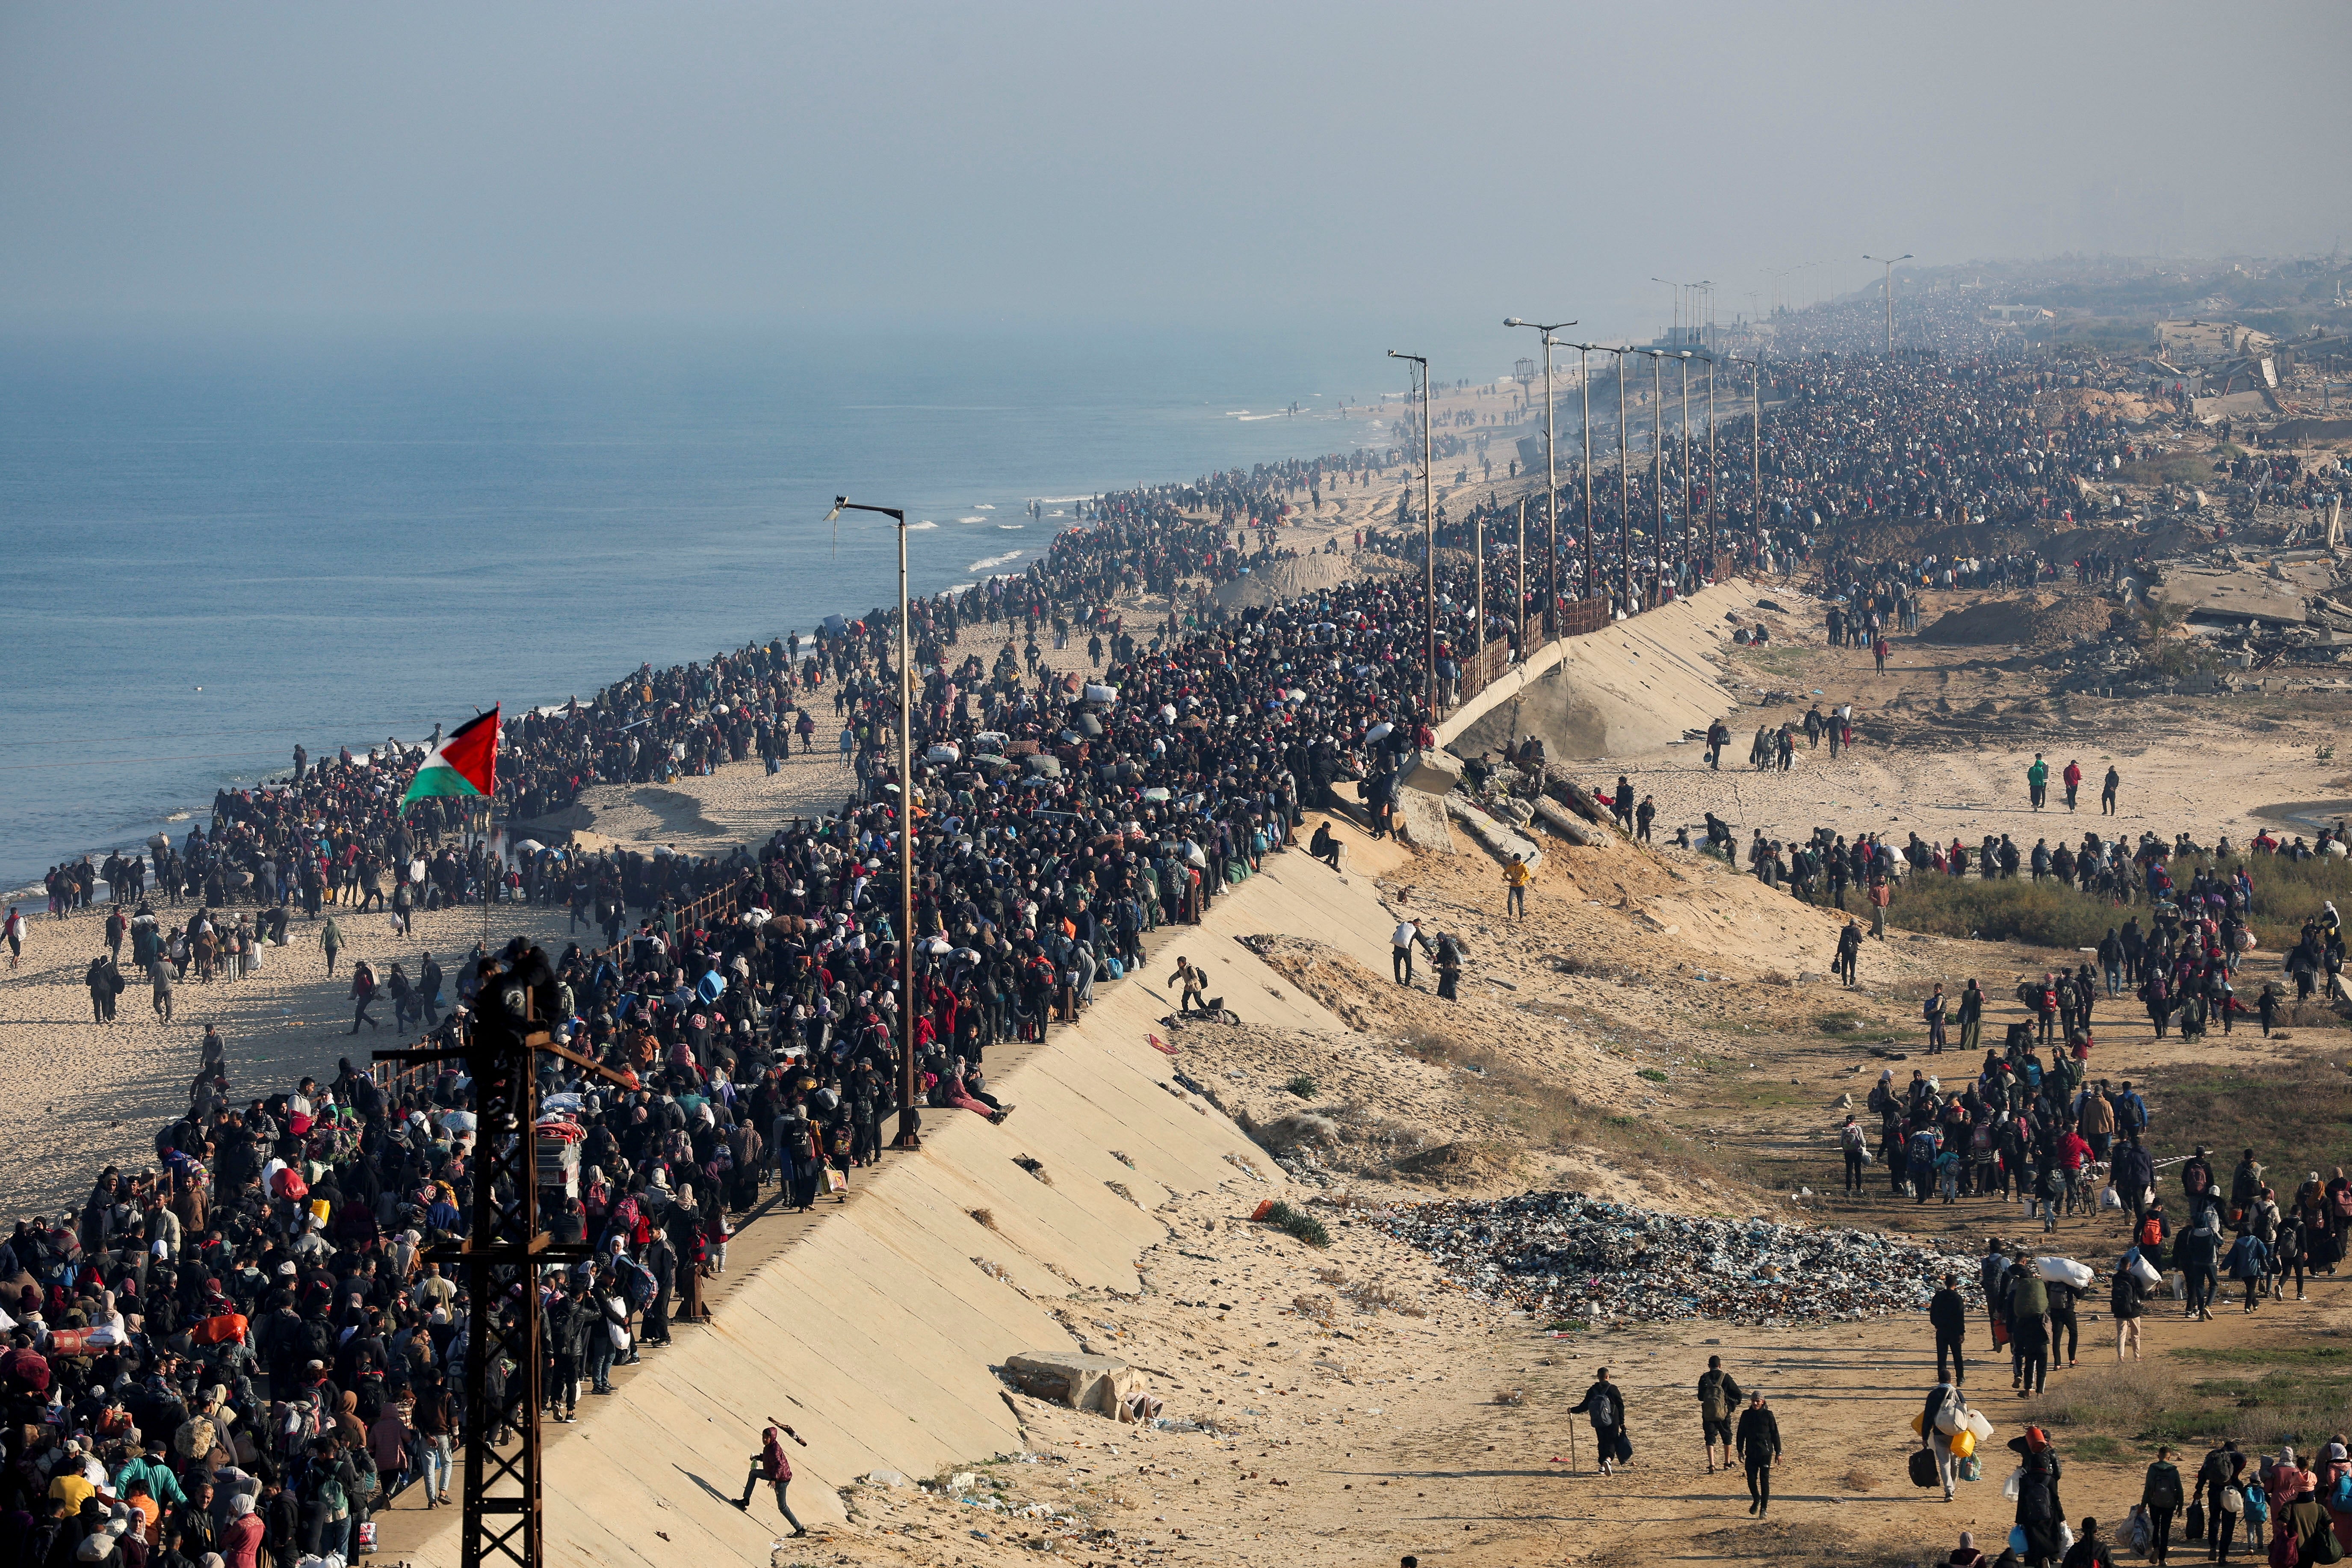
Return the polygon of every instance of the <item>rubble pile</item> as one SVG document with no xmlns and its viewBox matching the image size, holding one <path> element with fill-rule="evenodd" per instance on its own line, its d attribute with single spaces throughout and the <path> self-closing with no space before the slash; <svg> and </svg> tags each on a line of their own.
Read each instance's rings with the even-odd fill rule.
<svg viewBox="0 0 2352 1568">
<path fill-rule="evenodd" d="M 1851 1320 L 1924 1310 L 1948 1268 L 1959 1276 L 1961 1290 L 1974 1302 L 1980 1295 L 1974 1258 L 1863 1230 L 1803 1228 L 1760 1220 L 1694 1219 L 1559 1191 L 1491 1201 L 1451 1200 L 1399 1209 L 1383 1222 L 1390 1234 L 1437 1259 L 1446 1279 L 1477 1299 L 1562 1318 L 1606 1321 L 1714 1319 L 1766 1325 Z"/>
</svg>

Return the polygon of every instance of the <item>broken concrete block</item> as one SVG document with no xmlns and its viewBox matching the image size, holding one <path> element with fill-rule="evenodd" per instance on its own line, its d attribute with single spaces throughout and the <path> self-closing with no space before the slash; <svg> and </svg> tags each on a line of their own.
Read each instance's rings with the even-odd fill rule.
<svg viewBox="0 0 2352 1568">
<path fill-rule="evenodd" d="M 1004 1376 L 1031 1397 L 1119 1420 L 1130 1419 L 1124 1414 L 1129 1395 L 1143 1392 L 1143 1377 L 1130 1364 L 1110 1358 L 1078 1352 L 1021 1352 L 1007 1358 L 1003 1370 Z"/>
<path fill-rule="evenodd" d="M 1442 752 L 1425 751 L 1417 753 L 1413 765 L 1405 773 L 1402 782 L 1405 788 L 1440 795 L 1451 794 L 1460 784 L 1462 773 L 1461 764 L 1458 760 Z"/>
</svg>

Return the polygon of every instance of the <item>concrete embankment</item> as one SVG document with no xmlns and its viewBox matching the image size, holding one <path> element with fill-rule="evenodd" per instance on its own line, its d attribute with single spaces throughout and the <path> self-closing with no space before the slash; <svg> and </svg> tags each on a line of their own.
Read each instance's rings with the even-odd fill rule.
<svg viewBox="0 0 2352 1568">
<path fill-rule="evenodd" d="M 1152 1211 L 1173 1197 L 1234 1184 L 1236 1214 L 1284 1188 L 1284 1175 L 1224 1114 L 1177 1081 L 1183 1064 L 1153 1046 L 1180 1037 L 1160 1022 L 1176 1002 L 1159 982 L 1181 953 L 1209 971 L 1209 992 L 1254 1024 L 1344 1031 L 1347 1027 L 1236 940 L 1276 931 L 1307 933 L 1381 969 L 1391 923 L 1370 878 L 1398 863 L 1402 851 L 1353 835 L 1344 877 L 1294 850 L 1216 903 L 1203 924 L 1157 932 L 1144 973 L 1102 988 L 1081 1021 L 1018 1053 L 992 1053 L 992 1089 L 1017 1111 L 1001 1126 L 959 1110 L 927 1112 L 924 1148 L 856 1174 L 852 1202 L 808 1219 L 770 1215 L 738 1237 L 709 1327 L 678 1327 L 674 1343 L 618 1380 L 616 1395 L 585 1402 L 580 1425 L 548 1429 L 546 1525 L 564 1561 L 675 1565 L 769 1558 L 774 1515 L 734 1510 L 764 1417 L 790 1422 L 809 1443 L 793 1450 L 794 1509 L 808 1521 L 845 1517 L 837 1489 L 878 1468 L 915 1478 L 1024 1446 L 1018 1419 L 993 1369 L 1016 1352 L 1077 1348 L 1054 1312 L 1082 1289 L 1132 1295 L 1147 1288 L 1137 1261 L 1174 1232 Z M 382 1516 L 384 1552 L 420 1564 L 457 1563 L 456 1510 L 426 1515 L 404 1507 Z"/>
<path fill-rule="evenodd" d="M 1536 734 L 1554 762 L 1651 752 L 1705 726 L 1731 706 L 1714 659 L 1735 627 L 1727 616 L 1747 616 L 1762 591 L 1745 579 L 1730 579 L 1680 600 L 1591 633 L 1547 644 L 1449 715 L 1437 731 L 1440 746 L 1468 757 Z"/>
</svg>

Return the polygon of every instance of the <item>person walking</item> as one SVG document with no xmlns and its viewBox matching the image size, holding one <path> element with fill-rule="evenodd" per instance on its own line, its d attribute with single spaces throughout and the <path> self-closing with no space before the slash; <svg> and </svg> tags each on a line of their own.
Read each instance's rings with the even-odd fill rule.
<svg viewBox="0 0 2352 1568">
<path fill-rule="evenodd" d="M 1965 1302 L 1958 1289 L 1958 1273 L 1948 1270 L 1928 1306 L 1928 1316 L 1935 1335 L 1938 1381 L 1948 1381 L 1957 1387 L 1965 1382 L 1964 1345 L 1967 1317 Z M 1947 1379 L 1947 1354 L 1949 1358 L 1949 1375 Z"/>
<path fill-rule="evenodd" d="M 1436 940 L 1434 953 L 1434 966 L 1437 976 L 1437 995 L 1440 1000 L 1454 1001 L 1458 1000 L 1458 984 L 1464 965 L 1464 957 L 1459 942 L 1453 933 L 1440 932 Z"/>
<path fill-rule="evenodd" d="M 2078 793 L 2084 775 L 2077 760 L 2071 759 L 2060 774 L 2065 792 L 2065 803 L 2067 809 L 2071 812 L 2076 809 Z"/>
<path fill-rule="evenodd" d="M 2014 1523 L 2025 1538 L 2026 1549 L 2018 1559 L 2028 1568 L 2055 1568 L 2060 1562 L 2059 1527 L 2065 1515 L 2059 1490 L 2063 1468 L 2045 1433 L 2038 1426 L 2028 1426 L 2023 1434 L 2009 1441 L 2007 1447 L 2021 1456 Z"/>
<path fill-rule="evenodd" d="M 2126 1344 L 2135 1361 L 2141 1359 L 2141 1321 L 2145 1310 L 2146 1286 L 2130 1269 L 2138 1254 L 2135 1247 L 2127 1255 L 2125 1263 L 2115 1270 L 2111 1286 L 2109 1310 L 2116 1327 L 2116 1354 L 2118 1364 L 2122 1363 Z"/>
<path fill-rule="evenodd" d="M 1733 1420 L 1738 1414 L 1742 1394 L 1733 1375 L 1723 1369 L 1721 1355 L 1710 1355 L 1706 1370 L 1698 1379 L 1696 1394 L 1703 1422 L 1703 1446 L 1706 1458 L 1708 1475 L 1716 1472 L 1715 1446 L 1719 1441 L 1723 1447 L 1723 1467 L 1727 1471 L 1732 1468 L 1734 1443 Z"/>
<path fill-rule="evenodd" d="M 1430 943 L 1414 921 L 1408 919 L 1400 921 L 1392 933 L 1392 971 L 1396 984 L 1408 986 L 1412 984 L 1413 954 L 1416 944 L 1424 951 L 1433 951 Z"/>
<path fill-rule="evenodd" d="M 1958 1016 L 1960 1027 L 1959 1051 L 1964 1055 L 1973 1054 L 1979 1046 L 1984 996 L 1977 980 L 1972 977 L 1966 982 L 1958 1006 Z"/>
<path fill-rule="evenodd" d="M 1172 985 L 1181 984 L 1180 1014 L 1190 1014 L 1197 1003 L 1205 1003 L 1204 987 L 1205 976 L 1202 971 L 1190 964 L 1188 957 L 1180 954 L 1177 970 L 1170 975 L 1166 984 Z"/>
<path fill-rule="evenodd" d="M 771 1417 L 763 1432 L 761 1453 L 752 1457 L 742 1498 L 733 1500 L 740 1510 L 748 1512 L 754 1489 L 762 1480 L 772 1486 L 779 1512 L 793 1528 L 793 1539 L 805 1536 L 808 1532 L 790 1507 L 786 1493 L 793 1473 L 779 1436 L 788 1436 L 795 1443 L 806 1447 L 806 1442 L 788 1425 Z"/>
<path fill-rule="evenodd" d="M 1967 1426 L 1970 1413 L 1958 1384 L 1940 1380 L 1927 1394 L 1918 1422 L 1922 1447 L 1932 1456 L 1945 1502 L 1953 1500 L 1958 1462 L 1951 1449 L 1951 1436 Z M 1943 1429 L 1948 1419 L 1952 1431 Z"/>
<path fill-rule="evenodd" d="M 1849 1196 L 1862 1194 L 1864 1175 L 1868 1163 L 1868 1134 L 1854 1114 L 1849 1114 L 1839 1132 L 1839 1140 L 1844 1165 L 1844 1191 Z"/>
<path fill-rule="evenodd" d="M 2154 1461 L 2146 1469 L 2141 1502 L 2149 1521 L 2148 1555 L 2151 1563 L 2161 1568 L 2168 1563 L 2171 1525 L 2174 1516 L 2183 1504 L 2183 1485 L 2179 1471 L 2171 1459 L 2172 1448 L 2160 1445 Z"/>
<path fill-rule="evenodd" d="M 2243 1312 L 2249 1315 L 2256 1310 L 2258 1292 L 2269 1271 L 2269 1249 L 2258 1235 L 2250 1229 L 2239 1233 L 2231 1247 L 2225 1262 L 2230 1277 L 2244 1284 Z"/>
<path fill-rule="evenodd" d="M 1848 989 L 1855 986 L 1858 958 L 1862 938 L 1861 931 L 1855 917 L 1849 916 L 1848 922 L 1839 934 L 1833 963 L 1833 972 Z"/>
<path fill-rule="evenodd" d="M 1532 879 L 1532 872 L 1520 855 L 1514 853 L 1502 873 L 1507 890 L 1507 915 L 1523 920 L 1526 915 L 1526 896 L 1528 885 Z"/>
<path fill-rule="evenodd" d="M 381 1028 L 379 1022 L 371 1016 L 369 1011 L 376 998 L 377 985 L 372 968 L 364 960 L 354 965 L 349 993 L 355 1004 L 353 1023 L 348 1033 L 356 1035 L 362 1021 L 372 1029 Z"/>
<path fill-rule="evenodd" d="M 2010 1339 L 2017 1359 L 2014 1380 L 2021 1397 L 2029 1398 L 2042 1391 L 2046 1379 L 2050 1350 L 2048 1323 L 2049 1292 L 2032 1252 L 2021 1252 L 2011 1275 L 2012 1282 L 2009 1294 Z"/>
<path fill-rule="evenodd" d="M 320 943 L 325 960 L 327 974 L 331 975 L 334 972 L 337 957 L 342 944 L 341 933 L 335 919 L 330 915 L 320 930 Z"/>
<path fill-rule="evenodd" d="M 0 942 L 5 942 L 8 955 L 8 969 L 13 970 L 19 968 L 24 941 L 27 933 L 27 926 L 18 906 L 10 905 L 4 919 L 0 919 Z"/>
<path fill-rule="evenodd" d="M 1932 993 L 1923 1005 L 1923 1016 L 1928 1031 L 1927 1056 L 1943 1055 L 1948 1044 L 1946 1022 L 1947 1004 L 1942 982 L 1934 983 Z"/>
<path fill-rule="evenodd" d="M 2175 1261 L 2184 1277 L 2187 1297 L 2185 1316 L 2195 1321 L 2210 1321 L 2210 1304 L 2217 1282 L 2216 1273 L 2220 1252 L 2219 1237 L 2212 1225 L 2212 1208 L 2196 1208 L 2191 1227 L 2176 1239 Z"/>
<path fill-rule="evenodd" d="M 1609 1476 L 1619 1464 L 1630 1465 L 1632 1449 L 1625 1433 L 1626 1412 L 1621 1391 L 1611 1380 L 1608 1367 L 1598 1368 L 1595 1382 L 1589 1386 L 1582 1399 L 1567 1413 L 1586 1415 L 1591 1423 L 1600 1459 L 1599 1473 Z"/>
<path fill-rule="evenodd" d="M 2046 802 L 2047 785 L 2050 769 L 2042 754 L 2036 753 L 2033 761 L 2026 772 L 2030 798 L 2031 808 L 2037 812 L 2042 809 Z"/>
<path fill-rule="evenodd" d="M 2116 798 L 2120 782 L 2120 773 L 2112 763 L 2105 775 L 2101 803 L 2102 815 L 2116 815 L 2117 811 Z"/>
<path fill-rule="evenodd" d="M 2200 1468 L 2195 1482 L 2196 1501 L 2204 1505 L 2209 1560 L 2227 1563 L 2231 1537 L 2244 1503 L 2240 1480 L 2246 1460 L 2233 1439 L 2226 1439 L 2221 1446 L 2209 1451 Z M 2234 1500 L 2237 1508 L 2228 1506 Z"/>
<path fill-rule="evenodd" d="M 90 995 L 94 1023 L 101 1025 L 110 1024 L 115 1021 L 117 998 L 125 985 L 119 970 L 110 955 L 101 952 L 91 963 L 85 973 L 85 983 Z"/>
<path fill-rule="evenodd" d="M 1768 1513 L 1770 1498 L 1770 1468 L 1780 1454 L 1780 1438 L 1775 1415 L 1769 1406 L 1761 1389 L 1751 1393 L 1748 1408 L 1741 1413 L 1737 1430 L 1737 1445 L 1751 1498 L 1749 1514 L 1761 1518 Z"/>
<path fill-rule="evenodd" d="M 150 973 L 152 1011 L 167 1026 L 173 1019 L 174 982 L 172 968 L 168 963 L 159 961 L 152 965 Z"/>
</svg>

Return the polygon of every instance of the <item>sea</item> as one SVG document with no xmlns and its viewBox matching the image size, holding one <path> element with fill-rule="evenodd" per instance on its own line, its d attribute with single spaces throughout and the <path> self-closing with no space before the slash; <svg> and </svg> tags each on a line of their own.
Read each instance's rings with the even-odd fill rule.
<svg viewBox="0 0 2352 1568">
<path fill-rule="evenodd" d="M 147 326 L 0 331 L 0 889 L 25 889 L 59 860 L 132 845 L 207 814 L 215 792 L 284 773 L 298 741 L 315 757 L 429 732 L 500 701 L 509 710 L 583 696 L 637 668 L 692 660 L 887 602 L 896 595 L 894 531 L 865 513 L 824 521 L 835 494 L 908 511 L 910 589 L 926 594 L 1023 568 L 1096 493 L 1387 441 L 1387 426 L 1361 411 L 1406 382 L 1373 332 L 639 328 L 444 324 L 430 326 Z M 1484 359 L 1489 378 L 1516 345 L 1500 339 Z"/>
</svg>

